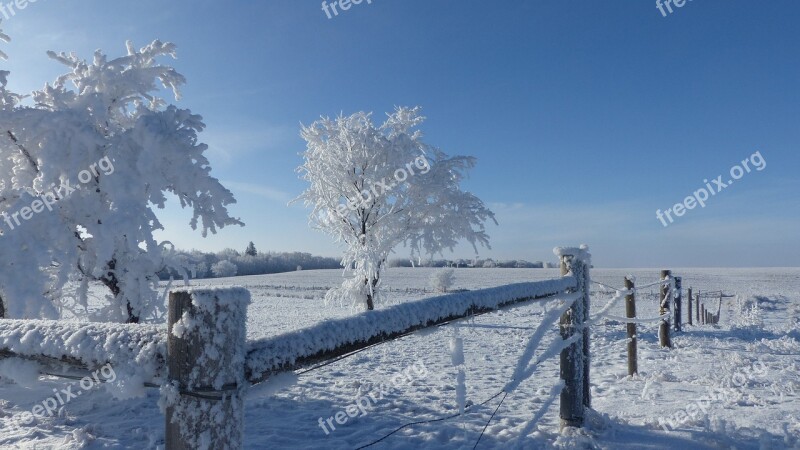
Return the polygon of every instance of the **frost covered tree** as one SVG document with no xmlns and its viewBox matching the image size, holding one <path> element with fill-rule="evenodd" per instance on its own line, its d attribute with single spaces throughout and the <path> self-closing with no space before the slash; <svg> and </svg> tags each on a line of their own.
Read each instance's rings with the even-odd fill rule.
<svg viewBox="0 0 800 450">
<path fill-rule="evenodd" d="M 231 262 L 227 260 L 223 260 L 216 263 L 211 267 L 211 271 L 214 276 L 218 278 L 228 277 L 232 277 L 237 275 L 238 269 L 236 265 Z"/>
<path fill-rule="evenodd" d="M 310 185 L 298 199 L 311 208 L 310 221 L 313 226 L 324 231 L 346 247 L 342 262 L 349 279 L 326 295 L 327 302 L 353 300 L 373 310 L 387 259 L 393 249 L 402 244 L 409 246 L 413 255 L 441 253 L 445 249 L 453 249 L 461 239 L 468 241 L 478 253 L 478 246 L 490 247 L 484 223 L 495 216 L 476 195 L 461 190 L 460 184 L 468 170 L 475 166 L 475 158 L 463 156 L 450 157 L 440 150 L 425 143 L 418 128 L 424 121 L 418 108 L 398 108 L 379 126 L 374 125 L 370 114 L 363 112 L 334 119 L 324 118 L 302 129 L 301 134 L 307 144 L 303 164 L 297 170 Z"/>
<path fill-rule="evenodd" d="M 248 245 L 245 251 L 245 255 L 250 256 L 257 256 L 257 251 L 255 246 L 253 242 L 251 240 Z"/>
<path fill-rule="evenodd" d="M 166 207 L 167 193 L 176 196 L 182 206 L 194 210 L 190 226 L 206 236 L 209 231 L 242 222 L 228 215 L 227 206 L 235 202 L 232 194 L 210 175 L 209 163 L 204 154 L 208 147 L 198 141 L 198 135 L 205 127 L 200 116 L 166 103 L 158 94 L 169 89 L 177 100 L 184 77 L 172 68 L 158 62 L 163 56 L 175 57 L 175 45 L 155 41 L 139 50 L 128 42 L 126 56 L 111 59 L 98 50 L 91 61 L 84 61 L 74 54 L 48 52 L 49 57 L 67 67 L 66 73 L 29 96 L 30 102 L 7 90 L 8 71 L 0 74 L 0 254 L 15 256 L 4 259 L 0 273 L 0 290 L 8 317 L 55 318 L 63 307 L 86 310 L 88 285 L 97 281 L 108 289 L 108 306 L 96 316 L 105 320 L 137 322 L 157 314 L 156 273 L 164 267 L 163 245 L 154 240 L 153 231 L 162 227 L 153 209 Z M 77 292 L 64 296 L 66 286 L 78 286 Z M 77 297 L 75 304 L 62 304 L 61 298 Z"/>
</svg>

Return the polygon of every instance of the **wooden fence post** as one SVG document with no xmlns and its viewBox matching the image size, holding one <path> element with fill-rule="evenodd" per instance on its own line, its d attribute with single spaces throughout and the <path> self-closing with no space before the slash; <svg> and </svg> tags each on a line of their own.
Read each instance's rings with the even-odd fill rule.
<svg viewBox="0 0 800 450">
<path fill-rule="evenodd" d="M 628 371 L 630 377 L 638 373 L 637 342 L 637 327 L 635 322 L 627 322 L 627 332 L 628 342 L 627 346 L 628 354 Z M 625 283 L 625 287 L 629 292 L 626 296 L 626 317 L 630 319 L 636 318 L 636 309 L 634 285 L 633 281 L 626 277 L 624 283 Z"/>
<path fill-rule="evenodd" d="M 693 296 L 692 288 L 690 287 L 687 292 L 687 296 L 688 300 L 687 304 L 688 308 L 687 313 L 688 311 L 688 323 L 689 325 L 693 325 L 693 314 L 692 310 Z"/>
<path fill-rule="evenodd" d="M 578 279 L 578 290 L 582 293 L 583 309 L 584 316 L 581 326 L 583 337 L 583 359 L 584 363 L 583 382 L 583 405 L 587 408 L 591 408 L 591 354 L 590 343 L 591 329 L 584 325 L 590 321 L 591 298 L 590 297 L 590 259 L 588 251 L 588 247 L 581 247 L 584 252 L 583 258 L 581 262 L 575 269 L 575 273 L 582 273 Z"/>
<path fill-rule="evenodd" d="M 700 307 L 700 292 L 697 293 L 696 302 L 696 319 L 698 323 L 698 325 L 701 324 Z"/>
<path fill-rule="evenodd" d="M 671 287 L 667 284 L 663 282 L 660 292 L 660 315 L 662 316 L 666 314 L 670 309 L 673 293 Z M 659 338 L 661 347 L 672 347 L 670 336 L 670 332 L 669 319 L 662 319 L 659 328 Z M 671 279 L 671 270 L 661 270 L 661 281 L 667 281 Z"/>
<path fill-rule="evenodd" d="M 590 376 L 589 339 L 589 330 L 583 328 L 583 324 L 588 320 L 589 308 L 589 263 L 588 249 L 584 247 L 580 249 L 558 249 L 561 260 L 561 269 L 562 277 L 571 274 L 577 278 L 577 287 L 574 291 L 581 295 L 561 317 L 560 322 L 560 332 L 563 340 L 569 339 L 577 332 L 583 333 L 583 338 L 561 351 L 560 358 L 560 376 L 565 384 L 560 397 L 560 410 L 561 428 L 568 427 L 581 427 L 584 423 L 584 408 L 590 406 L 591 394 L 589 387 Z"/>
<path fill-rule="evenodd" d="M 169 299 L 167 351 L 168 385 L 162 389 L 162 398 L 167 401 L 165 442 L 167 450 L 187 450 L 200 448 L 202 444 L 214 449 L 241 449 L 243 444 L 244 413 L 246 312 L 250 294 L 243 288 L 184 288 L 170 293 Z"/>
<path fill-rule="evenodd" d="M 706 320 L 705 307 L 703 303 L 700 307 L 701 320 L 701 324 L 706 324 Z"/>
<path fill-rule="evenodd" d="M 675 277 L 674 281 L 675 285 L 674 300 L 674 328 L 676 332 L 682 331 L 682 277 Z"/>
</svg>

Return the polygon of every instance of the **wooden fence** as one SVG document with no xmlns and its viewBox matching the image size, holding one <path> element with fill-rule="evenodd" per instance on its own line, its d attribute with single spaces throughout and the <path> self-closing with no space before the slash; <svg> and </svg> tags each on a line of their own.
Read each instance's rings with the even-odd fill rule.
<svg viewBox="0 0 800 450">
<path fill-rule="evenodd" d="M 14 357 L 37 361 L 46 374 L 80 373 L 95 370 L 107 364 L 133 371 L 151 387 L 160 387 L 167 405 L 165 441 L 167 450 L 201 448 L 200 437 L 214 449 L 243 448 L 243 401 L 248 386 L 262 382 L 279 373 L 294 371 L 330 361 L 422 330 L 505 308 L 528 304 L 533 301 L 569 297 L 574 299 L 559 320 L 561 339 L 574 341 L 560 351 L 560 377 L 564 382 L 560 397 L 561 427 L 581 427 L 584 423 L 586 408 L 591 406 L 589 345 L 590 265 L 586 248 L 559 249 L 562 277 L 551 280 L 517 284 L 440 296 L 366 312 L 347 318 L 325 321 L 309 328 L 250 342 L 245 342 L 246 316 L 249 293 L 243 288 L 182 288 L 170 292 L 168 326 L 77 323 L 49 321 L 0 320 L 0 358 Z M 626 310 L 629 341 L 629 373 L 636 373 L 636 315 L 634 282 L 626 279 Z M 669 344 L 668 309 L 674 304 L 669 287 L 659 304 L 662 309 L 660 331 Z M 213 420 L 222 413 L 227 420 Z M 674 286 L 662 280 L 659 284 Z M 670 280 L 668 272 L 662 278 Z"/>
<path fill-rule="evenodd" d="M 79 323 L 60 321 L 0 320 L 0 358 L 16 357 L 39 362 L 45 374 L 80 374 L 110 364 L 121 369 L 134 371 L 152 387 L 160 387 L 167 392 L 166 449 L 200 449 L 200 436 L 214 449 L 242 449 L 243 401 L 247 386 L 264 381 L 277 374 L 296 370 L 336 358 L 428 328 L 541 299 L 550 299 L 566 293 L 585 292 L 581 302 L 575 302 L 562 319 L 560 328 L 564 337 L 577 333 L 588 314 L 588 266 L 572 255 L 564 254 L 564 277 L 552 280 L 524 283 L 447 295 L 402 304 L 341 319 L 325 321 L 313 327 L 249 343 L 245 342 L 246 309 L 250 294 L 242 288 L 188 288 L 171 291 L 169 298 L 168 326 Z M 576 343 L 564 351 L 562 372 L 572 374 L 561 400 L 571 407 L 561 409 L 567 423 L 580 426 L 583 420 L 583 402 L 588 402 L 589 391 L 581 380 L 588 375 L 588 339 Z M 227 419 L 221 422 L 213 419 L 221 411 Z"/>
</svg>

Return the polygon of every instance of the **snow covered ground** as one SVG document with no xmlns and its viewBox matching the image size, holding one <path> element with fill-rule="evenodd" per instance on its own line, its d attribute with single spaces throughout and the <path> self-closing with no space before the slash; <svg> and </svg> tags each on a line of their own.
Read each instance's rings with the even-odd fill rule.
<svg viewBox="0 0 800 450">
<path fill-rule="evenodd" d="M 558 377 L 557 359 L 546 360 L 534 375 L 505 399 L 481 439 L 478 448 L 508 448 L 521 441 L 522 448 L 599 448 L 606 449 L 729 448 L 745 449 L 800 448 L 800 269 L 674 269 L 674 274 L 683 277 L 683 288 L 738 294 L 738 299 L 723 300 L 720 325 L 692 326 L 674 337 L 674 350 L 659 349 L 655 324 L 640 325 L 638 378 L 627 378 L 624 324 L 604 321 L 592 329 L 592 375 L 593 409 L 587 429 L 566 436 L 558 433 L 558 402 L 547 408 L 531 435 L 519 442 L 520 433 L 545 403 Z M 452 366 L 450 344 L 455 327 L 447 326 L 372 348 L 314 371 L 252 388 L 247 397 L 245 445 L 248 449 L 285 448 L 351 449 L 367 445 L 406 424 L 439 419 L 457 413 L 457 368 Z M 44 378 L 37 383 L 23 376 L 20 384 L 0 379 L 0 448 L 163 448 L 164 419 L 157 406 L 158 390 L 149 389 L 145 398 L 117 401 L 101 388 L 73 388 L 81 393 L 49 419 L 18 427 L 12 419 L 74 383 L 67 380 Z M 368 448 L 472 448 L 503 396 L 494 397 L 509 380 L 525 344 L 543 317 L 545 301 L 461 322 L 458 331 L 464 342 L 468 410 L 464 416 L 411 425 Z M 354 314 L 348 307 L 323 306 L 324 290 L 339 283 L 341 271 L 309 271 L 284 274 L 200 281 L 196 284 L 236 284 L 246 286 L 252 294 L 247 333 L 250 340 L 310 326 L 323 319 Z M 472 289 L 558 277 L 558 270 L 544 269 L 456 269 L 455 289 Z M 385 281 L 389 304 L 434 296 L 427 284 L 432 269 L 391 269 Z M 592 270 L 593 280 L 621 288 L 625 274 L 635 274 L 639 286 L 657 281 L 658 270 Z M 637 304 L 639 317 L 655 317 L 658 312 L 655 297 L 641 296 Z M 595 285 L 591 305 L 596 312 L 614 295 L 608 289 Z M 624 305 L 621 301 L 610 310 L 613 315 L 624 315 Z M 543 347 L 558 336 L 554 326 L 543 341 Z M 0 372 L 25 373 L 18 367 L 0 366 Z M 343 426 L 334 420 L 338 412 L 346 412 Z M 706 300 L 708 306 L 716 309 L 717 301 Z"/>
</svg>

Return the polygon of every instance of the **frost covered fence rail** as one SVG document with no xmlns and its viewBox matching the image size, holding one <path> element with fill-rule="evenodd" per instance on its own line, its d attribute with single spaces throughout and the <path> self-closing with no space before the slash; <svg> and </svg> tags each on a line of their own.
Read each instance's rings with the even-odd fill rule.
<svg viewBox="0 0 800 450">
<path fill-rule="evenodd" d="M 281 373 L 302 370 L 301 374 L 350 356 L 373 346 L 389 342 L 421 330 L 440 326 L 464 319 L 537 300 L 558 299 L 563 303 L 550 320 L 544 320 L 531 339 L 515 371 L 514 379 L 496 396 L 509 393 L 526 378 L 532 375 L 539 363 L 551 356 L 560 355 L 561 365 L 560 373 L 561 381 L 553 389 L 550 402 L 561 396 L 561 426 L 582 426 L 584 422 L 584 411 L 591 403 L 589 384 L 590 375 L 589 352 L 589 256 L 587 247 L 555 249 L 562 262 L 562 277 L 558 279 L 509 285 L 493 288 L 450 294 L 365 312 L 351 317 L 325 321 L 309 328 L 250 342 L 245 365 L 246 378 L 251 384 L 259 383 Z M 531 362 L 544 332 L 558 321 L 561 338 Z M 388 435 L 366 446 L 367 447 L 385 439 Z"/>
<path fill-rule="evenodd" d="M 71 322 L 47 320 L 20 320 L 0 319 L 0 358 L 18 358 L 33 361 L 45 366 L 58 369 L 68 368 L 81 371 L 92 371 L 109 364 L 149 381 L 163 376 L 166 358 L 166 337 L 163 326 L 128 324 L 111 324 Z"/>
<path fill-rule="evenodd" d="M 347 318 L 324 321 L 314 326 L 293 332 L 250 342 L 246 360 L 246 375 L 251 384 L 261 382 L 278 373 L 297 370 L 328 361 L 369 347 L 396 339 L 424 329 L 438 326 L 458 320 L 535 300 L 548 298 L 578 287 L 578 282 L 574 276 L 566 276 L 559 279 L 514 284 L 493 288 L 444 295 L 392 306 L 388 308 L 364 312 Z"/>
</svg>

